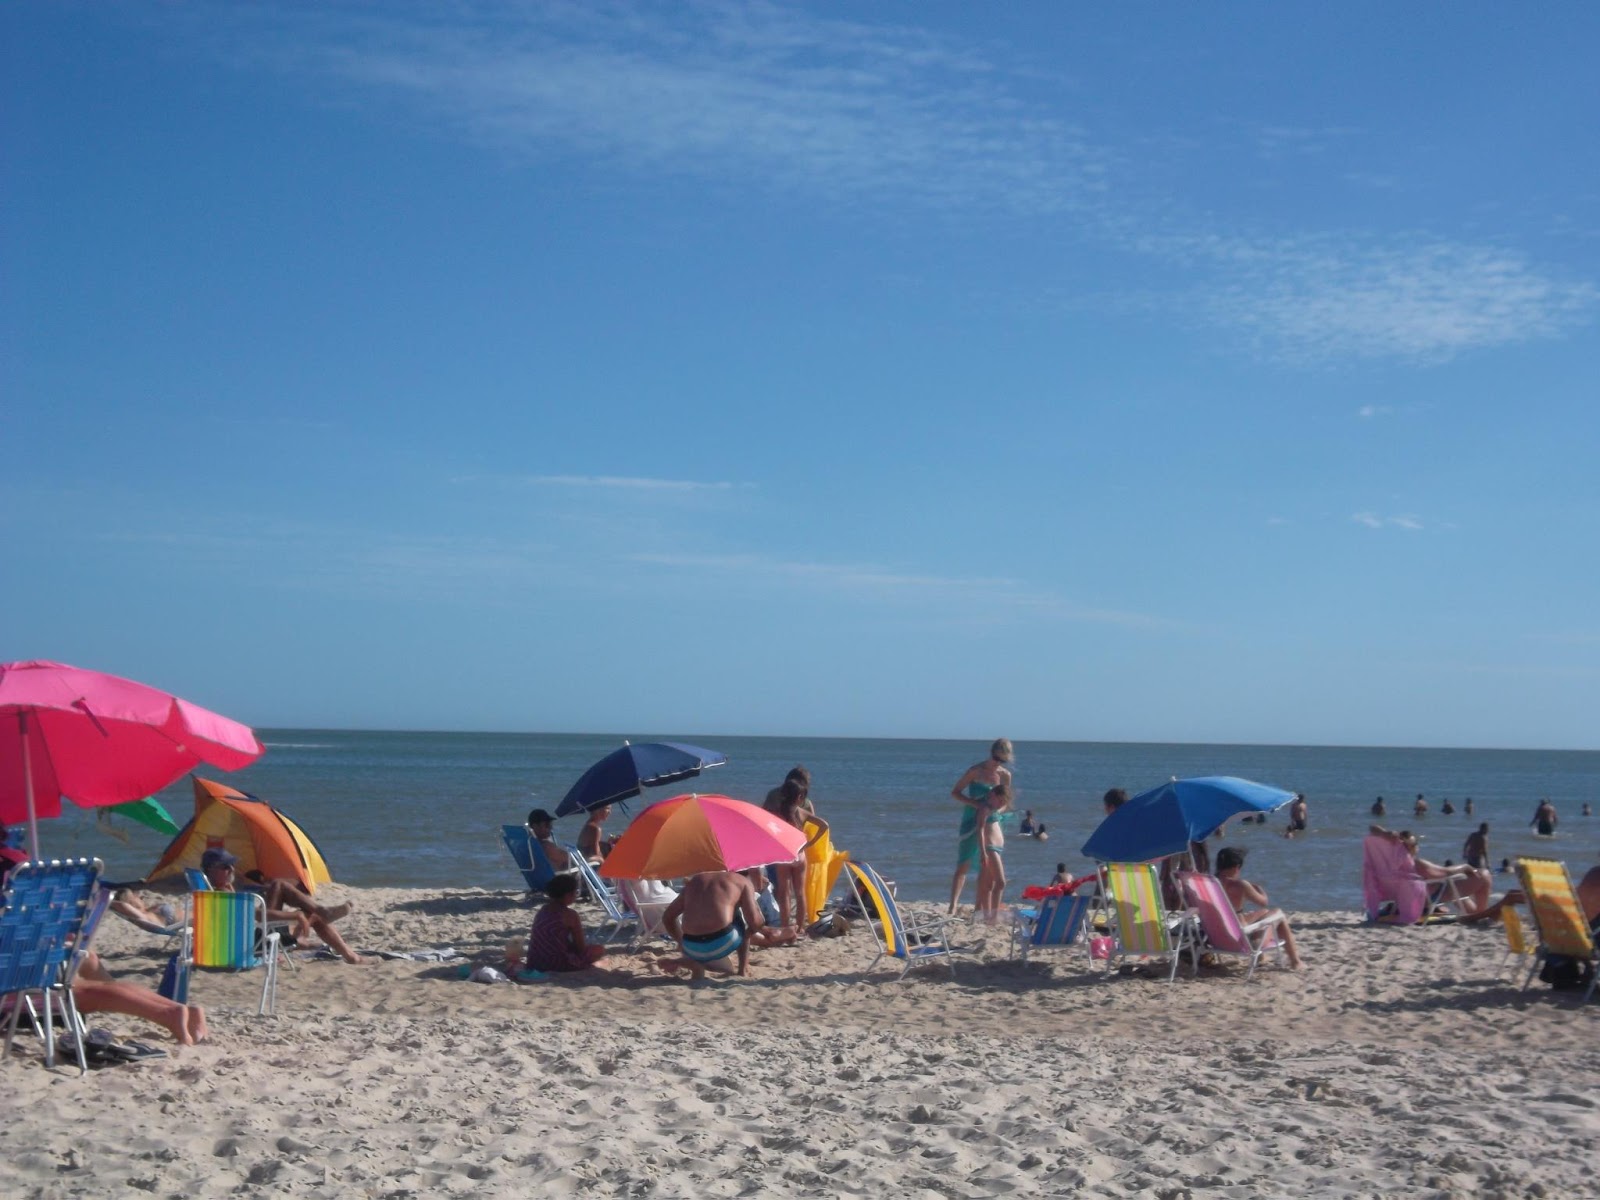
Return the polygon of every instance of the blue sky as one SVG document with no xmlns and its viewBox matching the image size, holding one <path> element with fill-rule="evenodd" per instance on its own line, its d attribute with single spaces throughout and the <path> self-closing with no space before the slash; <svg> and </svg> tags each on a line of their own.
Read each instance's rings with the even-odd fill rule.
<svg viewBox="0 0 1600 1200">
<path fill-rule="evenodd" d="M 3 8 L 0 340 L 5 658 L 53 658 L 145 679 L 255 725 L 1572 747 L 1600 747 L 1600 471 L 1600 181 L 1599 10 L 1583 5 L 650 5 L 14 5 Z"/>
</svg>

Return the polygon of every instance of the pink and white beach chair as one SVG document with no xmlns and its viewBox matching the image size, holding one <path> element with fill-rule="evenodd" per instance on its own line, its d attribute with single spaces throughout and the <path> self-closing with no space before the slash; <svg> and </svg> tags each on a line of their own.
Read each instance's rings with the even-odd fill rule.
<svg viewBox="0 0 1600 1200">
<path fill-rule="evenodd" d="M 1276 950 L 1281 958 L 1284 950 L 1277 937 L 1275 925 L 1284 918 L 1280 910 L 1271 910 L 1245 924 L 1234 909 L 1219 879 L 1214 876 L 1184 871 L 1177 874 L 1188 902 L 1197 914 L 1210 952 L 1250 958 L 1250 964 L 1244 981 L 1248 981 L 1267 952 Z"/>
</svg>

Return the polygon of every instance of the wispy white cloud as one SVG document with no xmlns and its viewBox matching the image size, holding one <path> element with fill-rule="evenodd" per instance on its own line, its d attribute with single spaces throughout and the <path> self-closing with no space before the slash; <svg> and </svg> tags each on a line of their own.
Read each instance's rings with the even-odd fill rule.
<svg viewBox="0 0 1600 1200">
<path fill-rule="evenodd" d="M 1102 159 L 1076 126 L 1018 103 L 1009 74 L 969 46 L 913 28 L 834 19 L 780 5 L 702 3 L 661 10 L 597 3 L 445 9 L 424 20 L 371 11 L 361 17 L 308 15 L 293 53 L 296 63 L 362 88 L 410 99 L 479 141 L 518 155 L 574 150 L 638 170 L 757 182 L 831 196 L 875 194 L 937 206 L 999 205 L 1011 211 L 1058 211 L 1101 185 Z"/>
<path fill-rule="evenodd" d="M 1413 514 L 1382 515 L 1369 511 L 1362 511 L 1352 515 L 1351 520 L 1355 523 L 1373 529 L 1395 528 L 1415 532 L 1423 531 L 1427 527 L 1421 518 Z"/>
<path fill-rule="evenodd" d="M 1177 623 L 1161 617 L 1129 611 L 1075 605 L 1058 596 L 1029 587 L 1022 581 L 1006 577 L 954 576 L 898 571 L 871 564 L 849 564 L 789 560 L 759 555 L 643 553 L 630 555 L 630 561 L 662 567 L 713 573 L 758 583 L 802 584 L 834 592 L 971 600 L 1009 611 L 1025 611 L 1033 616 L 1150 629 L 1177 627 Z"/>
<path fill-rule="evenodd" d="M 1215 270 L 1212 280 L 1186 291 L 1187 308 L 1198 320 L 1240 333 L 1264 355 L 1307 364 L 1350 359 L 1398 359 L 1424 365 L 1444 362 L 1463 352 L 1558 336 L 1590 318 L 1600 298 L 1600 289 L 1584 281 L 1559 281 L 1513 250 L 1439 240 L 1317 235 L 1276 239 L 1181 234 L 1138 237 L 1140 249 Z"/>
<path fill-rule="evenodd" d="M 753 485 L 735 483 L 728 481 L 703 481 L 641 477 L 566 475 L 527 476 L 525 482 L 532 485 L 580 488 L 593 488 L 632 491 L 667 491 L 671 492 L 706 491 L 726 491 Z"/>
<path fill-rule="evenodd" d="M 1357 411 L 1357 415 L 1364 420 L 1393 414 L 1394 410 L 1391 406 L 1368 404 L 1360 407 Z"/>
<path fill-rule="evenodd" d="M 519 157 L 576 154 L 634 174 L 672 175 L 822 198 L 832 205 L 912 205 L 966 219 L 998 213 L 1047 221 L 1070 215 L 1059 231 L 1068 238 L 1146 257 L 1175 273 L 1170 286 L 1123 304 L 1201 322 L 1263 357 L 1300 364 L 1376 359 L 1435 365 L 1465 352 L 1559 336 L 1593 316 L 1600 294 L 1591 283 L 1545 267 L 1512 248 L 1432 236 L 1382 237 L 1357 229 L 1263 236 L 1183 213 L 1181 203 L 1149 198 L 1136 159 L 1097 134 L 1088 108 L 1065 113 L 1039 99 L 1040 69 L 1025 54 L 900 25 L 832 18 L 802 7 L 708 2 L 667 8 L 596 4 L 474 5 L 333 13 L 317 8 L 250 19 L 266 35 L 238 39 L 253 57 L 340 83 L 360 97 L 397 98 L 468 137 Z M 1260 153 L 1305 155 L 1352 136 L 1356 129 L 1278 126 L 1253 131 Z"/>
</svg>

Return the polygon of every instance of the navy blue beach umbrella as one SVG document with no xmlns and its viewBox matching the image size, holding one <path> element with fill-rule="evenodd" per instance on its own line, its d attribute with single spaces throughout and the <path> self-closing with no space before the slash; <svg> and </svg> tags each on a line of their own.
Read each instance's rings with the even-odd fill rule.
<svg viewBox="0 0 1600 1200">
<path fill-rule="evenodd" d="M 1273 811 L 1294 800 L 1294 792 L 1235 777 L 1213 776 L 1176 780 L 1136 795 L 1106 817 L 1082 847 L 1083 855 L 1100 862 L 1146 862 L 1186 851 L 1189 842 L 1202 842 L 1231 817 L 1240 813 Z"/>
<path fill-rule="evenodd" d="M 639 794 L 643 788 L 672 784 L 699 775 L 703 769 L 726 764 L 726 756 L 719 752 L 686 744 L 662 742 L 632 745 L 625 742 L 623 746 L 592 765 L 562 799 L 554 814 L 558 818 L 599 808 Z"/>
</svg>

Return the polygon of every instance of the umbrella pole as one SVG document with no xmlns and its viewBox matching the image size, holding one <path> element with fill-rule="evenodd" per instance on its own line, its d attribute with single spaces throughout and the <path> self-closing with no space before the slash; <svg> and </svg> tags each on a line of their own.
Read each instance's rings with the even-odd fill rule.
<svg viewBox="0 0 1600 1200">
<path fill-rule="evenodd" d="M 28 736 L 27 712 L 19 712 L 18 716 L 22 745 L 22 750 L 30 855 L 33 860 L 40 860 L 36 808 L 33 787 L 30 750 Z"/>
</svg>

